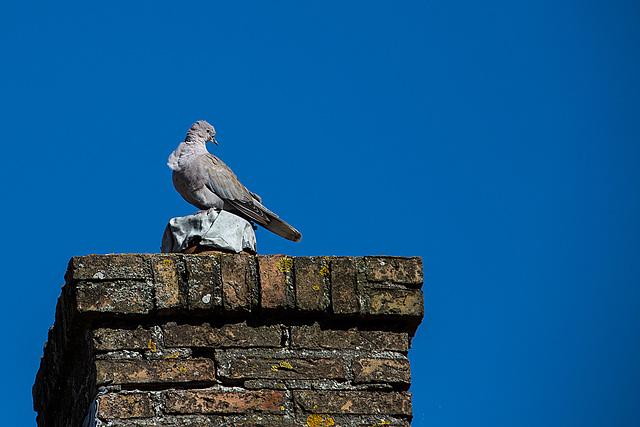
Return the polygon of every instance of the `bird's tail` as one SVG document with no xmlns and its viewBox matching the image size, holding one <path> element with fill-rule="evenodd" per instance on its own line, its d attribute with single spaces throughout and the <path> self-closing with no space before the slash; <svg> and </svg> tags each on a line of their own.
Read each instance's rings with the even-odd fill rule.
<svg viewBox="0 0 640 427">
<path fill-rule="evenodd" d="M 263 226 L 270 231 L 284 238 L 295 242 L 299 242 L 301 240 L 302 236 L 300 232 L 290 225 L 276 216 L 269 216 L 269 222 Z"/>
<path fill-rule="evenodd" d="M 251 204 L 245 203 L 241 203 L 235 200 L 227 201 L 247 219 L 254 221 L 268 230 L 284 238 L 298 243 L 302 237 L 301 233 L 293 227 L 281 219 L 277 215 L 260 203 L 259 197 L 254 199 Z"/>
</svg>

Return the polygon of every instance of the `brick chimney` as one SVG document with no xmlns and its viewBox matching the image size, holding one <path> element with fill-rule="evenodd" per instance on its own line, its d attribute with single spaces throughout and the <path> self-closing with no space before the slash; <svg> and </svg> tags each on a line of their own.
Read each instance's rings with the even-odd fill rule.
<svg viewBox="0 0 640 427">
<path fill-rule="evenodd" d="M 245 255 L 119 254 L 72 257 L 33 389 L 34 406 L 39 427 L 97 425 L 119 427 L 154 426 L 408 426 L 412 416 L 408 351 L 411 339 L 423 317 L 422 259 L 382 256 L 358 257 L 292 257 L 280 255 Z"/>
</svg>

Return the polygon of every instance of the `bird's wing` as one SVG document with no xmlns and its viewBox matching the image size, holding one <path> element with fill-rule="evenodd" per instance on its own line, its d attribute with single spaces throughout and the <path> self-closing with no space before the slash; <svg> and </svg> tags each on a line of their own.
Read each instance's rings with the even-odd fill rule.
<svg viewBox="0 0 640 427">
<path fill-rule="evenodd" d="M 205 185 L 213 192 L 237 209 L 244 215 L 262 225 L 267 224 L 270 220 L 262 209 L 262 205 L 255 203 L 253 195 L 247 188 L 242 185 L 237 177 L 227 165 L 215 156 L 209 153 L 205 153 L 200 158 L 205 178 Z"/>
</svg>

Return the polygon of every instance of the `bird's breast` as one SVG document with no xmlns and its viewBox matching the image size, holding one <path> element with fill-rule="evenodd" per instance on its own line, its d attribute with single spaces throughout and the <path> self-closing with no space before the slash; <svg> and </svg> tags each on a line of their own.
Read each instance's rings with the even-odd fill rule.
<svg viewBox="0 0 640 427">
<path fill-rule="evenodd" d="M 173 183 L 175 188 L 178 192 L 186 201 L 200 209 L 211 209 L 209 208 L 223 209 L 224 201 L 206 187 L 204 179 L 199 177 L 195 174 L 183 170 L 179 171 L 173 171 L 172 176 Z"/>
</svg>

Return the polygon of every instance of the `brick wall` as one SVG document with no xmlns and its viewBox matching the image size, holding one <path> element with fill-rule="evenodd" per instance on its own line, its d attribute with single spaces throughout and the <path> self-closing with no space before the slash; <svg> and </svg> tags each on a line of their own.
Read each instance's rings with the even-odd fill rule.
<svg viewBox="0 0 640 427">
<path fill-rule="evenodd" d="M 421 258 L 381 257 L 289 257 L 281 255 L 252 256 L 244 255 L 115 254 L 72 258 L 33 389 L 38 426 L 80 426 L 96 396 L 98 403 L 97 416 L 104 426 L 408 426 L 412 416 L 408 352 L 410 341 L 423 317 L 422 266 Z"/>
</svg>

